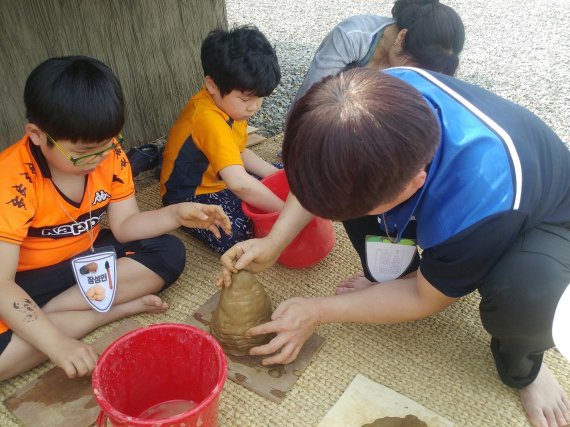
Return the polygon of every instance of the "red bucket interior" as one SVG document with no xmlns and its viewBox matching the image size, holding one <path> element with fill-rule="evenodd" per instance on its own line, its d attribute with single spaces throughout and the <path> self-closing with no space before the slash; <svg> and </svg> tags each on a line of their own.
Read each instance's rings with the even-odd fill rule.
<svg viewBox="0 0 570 427">
<path fill-rule="evenodd" d="M 102 409 L 114 423 L 128 422 L 133 425 L 158 425 L 156 420 L 134 422 L 131 417 L 138 418 L 152 408 L 167 402 L 194 402 L 198 405 L 181 414 L 162 420 L 169 423 L 184 420 L 191 421 L 193 416 L 202 415 L 201 424 L 206 425 L 214 425 L 217 418 L 217 401 L 226 379 L 226 359 L 221 348 L 212 336 L 197 328 L 181 324 L 158 324 L 135 330 L 123 336 L 113 343 L 100 357 L 93 375 L 93 386 L 96 398 Z"/>
</svg>

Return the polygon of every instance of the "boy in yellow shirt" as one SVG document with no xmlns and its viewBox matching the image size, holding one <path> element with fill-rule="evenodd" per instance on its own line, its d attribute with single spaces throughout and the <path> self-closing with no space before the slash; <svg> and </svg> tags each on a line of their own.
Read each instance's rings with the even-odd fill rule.
<svg viewBox="0 0 570 427">
<path fill-rule="evenodd" d="M 222 206 L 232 223 L 232 235 L 223 235 L 219 240 L 208 230 L 184 229 L 220 253 L 224 252 L 236 243 L 252 237 L 252 222 L 244 214 L 241 208 L 241 200 L 261 210 L 269 212 L 280 211 L 285 203 L 255 178 L 252 174 L 262 178 L 279 170 L 245 147 L 247 136 L 247 121 L 261 106 L 264 97 L 272 93 L 282 77 L 275 52 L 265 36 L 254 26 L 236 27 L 230 31 L 218 30 L 211 31 L 201 46 L 201 59 L 205 77 L 203 88 L 190 99 L 169 132 L 163 158 L 161 174 L 161 195 L 163 204 L 168 205 L 189 201 Z"/>
</svg>

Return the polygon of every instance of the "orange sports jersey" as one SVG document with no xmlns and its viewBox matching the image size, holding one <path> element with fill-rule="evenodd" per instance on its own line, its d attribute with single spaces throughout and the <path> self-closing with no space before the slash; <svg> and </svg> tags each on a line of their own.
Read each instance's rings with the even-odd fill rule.
<svg viewBox="0 0 570 427">
<path fill-rule="evenodd" d="M 167 204 L 182 202 L 193 196 L 218 192 L 228 187 L 219 176 L 219 171 L 228 166 L 235 165 L 244 165 L 240 155 L 245 149 L 247 137 L 247 121 L 233 121 L 227 114 L 217 107 L 210 94 L 203 88 L 187 103 L 169 132 L 163 158 L 160 184 L 163 201 Z"/>
<path fill-rule="evenodd" d="M 123 151 L 119 146 L 101 162 L 93 172 L 86 176 L 86 186 L 81 204 L 74 202 L 58 191 L 51 179 L 51 174 L 46 161 L 39 147 L 35 145 L 26 136 L 0 154 L 0 199 L 2 203 L 0 209 L 0 240 L 19 245 L 20 252 L 17 270 L 24 271 L 52 265 L 68 259 L 89 249 L 92 244 L 88 231 L 93 229 L 92 236 L 95 240 L 100 230 L 100 220 L 110 202 L 125 200 L 134 195 L 134 186 L 129 163 Z"/>
</svg>

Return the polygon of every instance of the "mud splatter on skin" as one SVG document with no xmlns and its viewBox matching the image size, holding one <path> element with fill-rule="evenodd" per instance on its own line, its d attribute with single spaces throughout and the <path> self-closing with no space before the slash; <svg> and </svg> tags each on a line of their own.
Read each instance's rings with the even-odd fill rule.
<svg viewBox="0 0 570 427">
<path fill-rule="evenodd" d="M 38 317 L 38 312 L 39 308 L 32 300 L 25 298 L 22 303 L 14 302 L 13 305 L 14 309 L 25 315 L 24 316 L 24 321 L 28 323 L 35 321 Z"/>
</svg>

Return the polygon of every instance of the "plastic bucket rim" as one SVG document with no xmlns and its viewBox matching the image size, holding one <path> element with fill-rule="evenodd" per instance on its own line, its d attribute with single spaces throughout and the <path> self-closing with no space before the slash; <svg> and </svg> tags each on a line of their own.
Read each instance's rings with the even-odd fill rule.
<svg viewBox="0 0 570 427">
<path fill-rule="evenodd" d="M 317 264 L 327 257 L 334 247 L 336 240 L 336 236 L 330 219 L 314 216 L 286 247 L 277 258 L 276 262 L 287 268 L 294 269 L 302 269 L 311 267 Z M 289 253 L 290 249 L 298 245 L 301 240 L 305 238 L 305 233 L 309 228 L 314 226 L 323 227 L 330 227 L 331 233 L 331 238 L 327 245 L 322 248 L 323 255 L 308 262 L 291 262 Z M 241 207 L 244 214 L 253 222 L 254 238 L 265 238 L 270 232 L 259 232 L 259 224 L 256 223 L 262 222 L 265 228 L 269 224 L 271 229 L 281 213 L 280 211 L 274 212 L 253 212 L 254 207 L 242 200 Z M 281 169 L 259 181 L 276 194 L 272 187 L 273 183 L 282 184 L 284 179 L 287 189 L 286 200 L 288 195 L 291 193 L 285 169 Z"/>
<path fill-rule="evenodd" d="M 249 218 L 253 220 L 255 219 L 261 218 L 270 220 L 278 217 L 280 213 L 279 211 L 273 212 L 268 212 L 256 213 L 252 212 L 251 208 L 249 204 L 242 200 L 241 205 L 243 213 Z M 280 169 L 274 173 L 265 177 L 260 180 L 266 187 L 271 188 L 266 184 L 277 179 L 281 179 L 281 176 L 285 176 L 288 188 L 288 180 L 284 169 Z M 281 200 L 285 201 L 287 197 Z M 289 194 L 290 190 L 288 190 L 287 195 Z"/>
<path fill-rule="evenodd" d="M 227 360 L 222 348 L 215 338 L 203 330 L 194 326 L 185 324 L 169 322 L 147 325 L 128 332 L 117 339 L 103 351 L 98 360 L 102 360 L 107 357 L 114 346 L 125 341 L 132 336 L 144 333 L 150 329 L 154 329 L 162 327 L 166 327 L 193 331 L 208 341 L 213 345 L 215 356 L 220 363 L 221 374 L 213 389 L 206 398 L 201 401 L 197 406 L 185 412 L 170 417 L 157 420 L 151 420 L 127 415 L 113 407 L 107 399 L 99 392 L 100 384 L 99 372 L 101 364 L 97 363 L 92 375 L 92 388 L 97 402 L 102 411 L 110 418 L 124 422 L 135 422 L 142 426 L 155 426 L 159 423 L 174 423 L 179 422 L 202 411 L 216 399 L 218 399 L 221 392 L 227 379 Z"/>
<path fill-rule="evenodd" d="M 267 220 L 271 220 L 275 219 L 279 216 L 280 212 L 278 211 L 274 212 L 270 212 L 256 213 L 251 211 L 250 205 L 246 202 L 242 200 L 241 205 L 243 213 L 249 218 L 253 221 L 258 220 L 262 218 Z"/>
<path fill-rule="evenodd" d="M 292 263 L 288 260 L 284 262 L 282 259 L 283 253 L 278 257 L 277 262 L 287 268 L 294 269 L 298 270 L 311 267 L 319 263 L 327 257 L 333 249 L 336 242 L 336 235 L 333 234 L 332 238 L 329 244 L 324 246 L 323 252 L 325 255 L 314 261 L 307 264 L 302 264 Z M 309 224 L 308 224 L 295 238 L 287 247 L 293 246 L 300 241 L 302 232 Z M 325 221 L 329 221 L 331 220 L 322 219 Z"/>
</svg>

